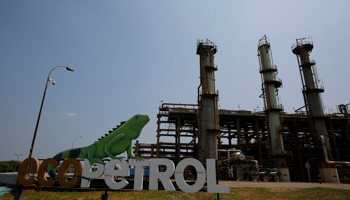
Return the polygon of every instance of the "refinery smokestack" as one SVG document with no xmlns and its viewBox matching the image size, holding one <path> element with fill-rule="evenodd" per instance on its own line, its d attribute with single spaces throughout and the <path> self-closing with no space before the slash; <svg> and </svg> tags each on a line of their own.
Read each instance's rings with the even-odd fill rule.
<svg viewBox="0 0 350 200">
<path fill-rule="evenodd" d="M 320 83 L 315 66 L 315 60 L 310 60 L 309 55 L 313 48 L 313 43 L 311 37 L 306 38 L 296 39 L 296 44 L 293 45 L 292 48 L 293 53 L 296 54 L 298 62 L 301 78 L 303 88 L 302 89 L 305 105 L 306 110 L 308 115 L 310 126 L 310 131 L 316 144 L 315 145 L 316 154 L 317 154 L 318 165 L 322 181 L 327 182 L 334 182 L 339 183 L 339 178 L 336 167 L 326 163 L 321 149 L 321 135 L 325 140 L 326 151 L 330 160 L 333 160 L 326 127 L 324 119 L 323 106 L 321 99 L 320 93 L 324 93 L 324 88 Z"/>
<path fill-rule="evenodd" d="M 281 168 L 283 176 L 283 181 L 288 182 L 290 181 L 289 175 L 289 171 L 286 165 L 285 153 L 284 149 L 282 133 L 280 131 L 280 112 L 283 111 L 283 106 L 278 103 L 278 98 L 277 94 L 278 88 L 282 86 L 282 82 L 277 76 L 278 71 L 277 66 L 273 65 L 272 55 L 270 49 L 270 44 L 267 39 L 266 35 L 259 40 L 258 47 L 258 54 L 259 58 L 260 70 L 262 82 L 262 90 L 263 94 L 261 96 L 264 100 L 264 110 L 267 116 L 267 126 L 269 131 L 270 139 L 271 153 L 274 161 L 272 167 Z"/>
<path fill-rule="evenodd" d="M 214 43 L 207 39 L 204 43 L 201 39 L 197 41 L 197 53 L 200 57 L 200 85 L 198 88 L 198 112 L 199 110 L 198 118 L 199 126 L 198 124 L 199 143 L 198 141 L 199 149 L 198 156 L 199 160 L 205 160 L 206 158 L 217 159 L 217 144 L 218 146 L 217 137 L 219 129 L 218 104 L 217 105 L 218 97 L 218 91 L 215 90 L 215 76 L 214 72 L 217 71 L 217 66 L 214 65 L 214 55 L 217 51 L 217 47 Z M 201 85 L 202 91 L 199 90 Z"/>
</svg>

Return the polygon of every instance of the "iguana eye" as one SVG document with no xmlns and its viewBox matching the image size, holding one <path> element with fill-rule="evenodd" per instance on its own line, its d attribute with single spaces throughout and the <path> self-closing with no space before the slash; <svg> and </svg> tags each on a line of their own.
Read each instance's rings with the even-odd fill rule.
<svg viewBox="0 0 350 200">
<path fill-rule="evenodd" d="M 135 116 L 136 119 L 140 118 L 138 117 L 140 116 Z"/>
</svg>

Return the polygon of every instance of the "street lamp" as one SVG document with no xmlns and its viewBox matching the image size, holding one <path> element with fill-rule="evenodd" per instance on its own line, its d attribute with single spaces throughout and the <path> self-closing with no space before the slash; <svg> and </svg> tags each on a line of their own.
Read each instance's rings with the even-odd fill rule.
<svg viewBox="0 0 350 200">
<path fill-rule="evenodd" d="M 82 138 L 82 136 L 77 136 L 79 137 L 74 138 L 72 144 L 72 150 L 73 148 L 73 147 L 75 139 L 80 138 Z"/>
<path fill-rule="evenodd" d="M 21 154 L 13 154 L 17 156 L 16 164 L 15 167 L 14 172 L 16 172 L 18 162 L 19 156 L 23 155 Z"/>
<path fill-rule="evenodd" d="M 32 142 L 30 151 L 29 156 L 30 158 L 32 155 L 32 153 L 34 146 L 36 136 L 39 123 L 41 115 L 42 110 L 45 97 L 47 88 L 48 87 L 48 83 L 52 81 L 53 86 L 55 83 L 56 82 L 52 79 L 50 77 L 51 72 L 55 69 L 59 67 L 65 67 L 68 71 L 72 71 L 73 73 L 74 69 L 71 68 L 66 66 L 57 66 L 53 68 L 48 75 L 45 88 L 42 100 L 40 109 L 36 125 Z"/>
</svg>

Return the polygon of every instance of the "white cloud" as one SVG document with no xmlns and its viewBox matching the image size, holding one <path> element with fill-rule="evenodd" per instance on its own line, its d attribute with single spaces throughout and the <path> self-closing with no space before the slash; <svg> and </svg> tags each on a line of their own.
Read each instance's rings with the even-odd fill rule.
<svg viewBox="0 0 350 200">
<path fill-rule="evenodd" d="M 61 112 L 61 113 L 66 116 L 76 116 L 76 113 L 64 111 Z"/>
</svg>

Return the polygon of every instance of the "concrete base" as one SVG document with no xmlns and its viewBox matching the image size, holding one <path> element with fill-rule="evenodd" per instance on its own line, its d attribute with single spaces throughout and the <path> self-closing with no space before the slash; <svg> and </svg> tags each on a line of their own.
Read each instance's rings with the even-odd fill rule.
<svg viewBox="0 0 350 200">
<path fill-rule="evenodd" d="M 17 172 L 7 172 L 5 173 L 0 173 L 0 183 L 3 184 L 16 185 L 17 181 Z"/>
<path fill-rule="evenodd" d="M 340 183 L 340 182 L 337 170 L 336 168 L 319 168 L 319 170 L 322 182 L 329 183 Z"/>
<path fill-rule="evenodd" d="M 282 173 L 281 177 L 283 180 L 283 182 L 290 182 L 290 178 L 289 169 L 287 168 L 281 168 L 281 173 Z M 281 179 L 280 181 L 282 181 Z"/>
</svg>

